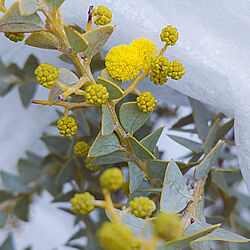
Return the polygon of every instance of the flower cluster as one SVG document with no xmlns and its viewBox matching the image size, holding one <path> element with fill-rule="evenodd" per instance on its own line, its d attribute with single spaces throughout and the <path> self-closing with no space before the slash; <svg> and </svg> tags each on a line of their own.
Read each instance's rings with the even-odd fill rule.
<svg viewBox="0 0 250 250">
<path fill-rule="evenodd" d="M 72 207 L 72 211 L 76 214 L 84 215 L 89 213 L 94 210 L 95 206 L 93 203 L 94 200 L 95 202 L 95 197 L 88 192 L 84 192 L 86 193 L 79 194 L 75 194 L 75 196 L 70 200 Z"/>
<path fill-rule="evenodd" d="M 49 89 L 53 87 L 55 79 L 59 76 L 59 72 L 58 72 L 57 68 L 49 64 L 43 63 L 44 64 L 40 64 L 36 69 L 34 73 L 35 73 L 37 81 L 44 87 L 49 88 Z"/>
<path fill-rule="evenodd" d="M 69 137 L 75 134 L 77 130 L 77 127 L 75 119 L 72 117 L 66 117 L 64 116 L 60 118 L 57 123 L 58 124 L 57 127 L 59 131 L 59 133 L 65 136 L 65 137 Z"/>
<path fill-rule="evenodd" d="M 137 97 L 137 100 L 136 98 L 138 108 L 143 112 L 152 112 L 154 110 L 156 103 L 155 99 L 151 93 L 149 92 L 144 92 L 140 94 L 141 95 Z"/>
<path fill-rule="evenodd" d="M 163 29 L 161 35 L 160 34 L 161 40 L 161 41 L 166 42 L 167 45 L 169 45 L 173 46 L 176 42 L 178 39 L 178 34 L 177 29 L 173 27 L 170 25 L 167 26 L 167 27 Z"/>
<path fill-rule="evenodd" d="M 129 205 L 131 208 L 131 212 L 137 217 L 144 218 L 148 216 L 151 216 L 152 212 L 155 210 L 155 206 L 154 202 L 147 197 L 140 196 L 133 199 L 129 204 Z"/>
<path fill-rule="evenodd" d="M 87 155 L 90 147 L 89 146 L 85 141 L 81 141 L 77 142 L 74 146 L 74 154 L 79 157 L 83 157 Z"/>
<path fill-rule="evenodd" d="M 169 68 L 169 63 L 167 58 L 160 55 L 155 57 L 154 57 L 151 62 L 151 69 L 150 76 L 150 80 L 154 82 L 154 84 L 159 85 L 160 85 L 164 84 L 167 80 L 167 76 Z"/>
<path fill-rule="evenodd" d="M 6 32 L 4 33 L 5 37 L 6 37 L 11 40 L 11 41 L 16 42 L 22 41 L 25 37 L 25 34 L 23 33 L 14 33 Z"/>
<path fill-rule="evenodd" d="M 112 168 L 105 170 L 101 176 L 100 177 L 100 182 L 101 186 L 109 190 L 115 191 L 119 189 L 124 181 L 124 178 L 122 173 L 120 169 L 118 168 Z"/>
<path fill-rule="evenodd" d="M 112 14 L 110 10 L 106 7 L 102 6 L 98 6 L 98 8 L 94 9 L 93 12 L 93 16 L 97 17 L 95 18 L 97 19 L 93 22 L 97 25 L 105 25 L 111 22 L 112 18 Z"/>
<path fill-rule="evenodd" d="M 168 73 L 168 77 L 169 75 L 172 79 L 176 80 L 181 79 L 184 74 L 185 74 L 184 67 L 178 60 L 174 60 L 174 61 L 170 63 Z"/>
<path fill-rule="evenodd" d="M 104 104 L 107 100 L 109 96 L 109 94 L 106 88 L 101 84 L 92 84 L 88 86 L 87 86 L 86 90 L 85 88 L 86 93 L 85 95 L 86 101 L 88 104 L 99 105 Z"/>
</svg>

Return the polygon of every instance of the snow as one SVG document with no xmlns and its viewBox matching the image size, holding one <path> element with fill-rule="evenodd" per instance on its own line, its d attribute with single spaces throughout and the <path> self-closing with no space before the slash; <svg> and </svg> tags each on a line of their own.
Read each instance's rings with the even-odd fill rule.
<svg viewBox="0 0 250 250">
<path fill-rule="evenodd" d="M 185 66 L 186 73 L 181 81 L 168 80 L 167 86 L 156 87 L 146 81 L 140 88 L 152 90 L 155 96 L 160 102 L 175 103 L 185 105 L 187 102 L 186 97 L 175 91 L 176 90 L 210 105 L 220 111 L 235 119 L 235 129 L 237 152 L 244 180 L 250 180 L 250 77 L 249 73 L 250 63 L 250 37 L 249 33 L 250 27 L 250 0 L 244 0 L 184 0 L 180 1 L 172 0 L 98 0 L 66 0 L 62 7 L 66 23 L 72 24 L 85 25 L 88 5 L 103 5 L 109 7 L 113 14 L 112 24 L 116 25 L 114 34 L 105 48 L 107 50 L 122 43 L 129 44 L 133 39 L 143 37 L 148 38 L 155 42 L 159 48 L 163 45 L 158 38 L 162 28 L 170 24 L 176 27 L 179 32 L 179 39 L 176 45 L 167 49 L 167 56 L 170 60 L 177 59 Z M 42 146 L 37 144 L 38 139 L 46 128 L 48 123 L 55 117 L 55 113 L 47 107 L 32 106 L 27 109 L 22 108 L 16 89 L 0 100 L 1 121 L 0 126 L 0 168 L 14 171 L 17 160 L 22 156 L 27 149 Z M 0 52 L 1 58 L 6 63 L 14 61 L 21 65 L 31 52 L 40 58 L 41 62 L 49 62 L 59 67 L 63 64 L 55 58 L 56 52 L 46 51 L 25 46 L 21 43 L 17 45 L 10 42 L 1 35 L 0 40 Z M 46 89 L 37 94 L 42 97 L 46 96 Z M 246 183 L 250 192 L 250 182 L 246 181 Z M 162 149 L 166 141 L 162 139 Z M 9 4 L 14 1 L 5 0 Z M 42 153 L 47 152 L 43 147 Z M 44 219 L 47 213 L 43 213 Z"/>
</svg>

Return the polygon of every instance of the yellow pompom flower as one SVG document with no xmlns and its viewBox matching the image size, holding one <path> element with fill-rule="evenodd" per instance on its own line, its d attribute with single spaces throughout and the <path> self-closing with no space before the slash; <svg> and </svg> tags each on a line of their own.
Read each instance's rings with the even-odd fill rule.
<svg viewBox="0 0 250 250">
<path fill-rule="evenodd" d="M 105 222 L 98 231 L 97 235 L 101 246 L 105 249 L 108 250 L 127 250 L 140 249 L 140 245 L 138 239 L 137 239 L 135 234 L 125 225 L 121 223 L 116 222 L 114 223 L 109 222 Z"/>
<path fill-rule="evenodd" d="M 154 97 L 153 96 L 150 92 L 144 92 L 139 95 L 141 96 L 138 96 L 136 100 L 138 108 L 143 112 L 152 112 L 154 109 L 157 102 L 156 102 Z"/>
<path fill-rule="evenodd" d="M 167 80 L 167 76 L 169 68 L 169 63 L 167 58 L 160 55 L 159 55 L 152 58 L 151 65 L 150 80 L 154 82 L 155 85 L 160 85 L 164 84 Z"/>
<path fill-rule="evenodd" d="M 23 33 L 14 33 L 6 32 L 4 33 L 5 37 L 6 37 L 10 40 L 14 42 L 18 42 L 23 40 L 25 38 L 25 34 Z"/>
<path fill-rule="evenodd" d="M 98 18 L 93 22 L 97 25 L 105 25 L 111 22 L 112 18 L 112 14 L 110 10 L 106 7 L 102 6 L 98 6 L 98 8 L 93 10 L 93 16 L 95 16 Z"/>
<path fill-rule="evenodd" d="M 140 218 L 144 218 L 147 216 L 151 216 L 152 213 L 155 209 L 155 205 L 153 201 L 147 197 L 139 196 L 141 197 L 135 197 L 131 202 L 130 200 L 129 206 L 131 207 L 131 211 L 135 216 Z"/>
<path fill-rule="evenodd" d="M 49 88 L 49 89 L 52 88 L 55 82 L 55 80 L 59 75 L 58 69 L 50 64 L 44 63 L 38 66 L 34 72 L 36 76 L 37 81 L 44 87 Z"/>
<path fill-rule="evenodd" d="M 87 155 L 90 147 L 89 146 L 85 141 L 81 141 L 77 142 L 74 146 L 74 154 L 79 157 L 83 157 Z"/>
<path fill-rule="evenodd" d="M 178 60 L 174 60 L 173 62 L 170 62 L 170 64 L 168 72 L 168 77 L 169 75 L 172 79 L 176 80 L 181 79 L 184 74 L 185 74 L 184 67 Z"/>
<path fill-rule="evenodd" d="M 109 190 L 116 191 L 120 188 L 124 181 L 124 178 L 122 172 L 119 168 L 111 168 L 106 170 L 105 170 L 100 177 L 100 183 L 102 187 L 107 189 Z"/>
<path fill-rule="evenodd" d="M 87 86 L 85 90 L 86 91 L 85 98 L 87 103 L 95 105 L 100 105 L 104 104 L 107 100 L 109 96 L 109 94 L 106 88 L 101 84 L 92 84 L 88 86 Z"/>
<path fill-rule="evenodd" d="M 178 39 L 178 34 L 177 29 L 173 27 L 170 25 L 167 26 L 167 27 L 163 29 L 161 35 L 160 34 L 161 40 L 161 41 L 166 42 L 167 45 L 169 45 L 173 46 L 176 42 Z"/>
<path fill-rule="evenodd" d="M 84 192 L 86 193 L 79 194 L 75 194 L 75 196 L 70 200 L 72 207 L 72 211 L 76 214 L 84 215 L 89 213 L 94 210 L 95 206 L 93 203 L 94 200 L 95 202 L 95 197 L 88 192 Z"/>
<path fill-rule="evenodd" d="M 163 239 L 169 241 L 173 240 L 180 236 L 181 236 L 182 231 L 180 222 L 180 218 L 179 215 L 175 214 L 172 214 L 160 213 L 160 215 L 156 217 L 154 221 L 155 227 L 155 231 L 158 236 Z"/>
<path fill-rule="evenodd" d="M 77 125 L 75 119 L 72 117 L 68 117 L 62 116 L 57 122 L 58 125 L 57 126 L 58 129 L 60 134 L 64 135 L 65 137 L 69 137 L 75 134 L 77 130 Z"/>
<path fill-rule="evenodd" d="M 150 62 L 151 62 L 152 56 L 156 55 L 158 52 L 157 48 L 154 42 L 150 41 L 149 39 L 141 38 L 133 41 L 130 45 L 130 46 L 134 47 L 138 50 L 139 56 L 142 61 L 143 64 L 141 69 L 139 70 L 142 70 L 149 66 Z"/>
<path fill-rule="evenodd" d="M 144 61 L 140 58 L 140 54 L 138 50 L 135 46 L 122 45 L 118 45 L 120 46 L 113 47 L 108 53 L 106 57 L 106 67 L 111 77 L 118 80 L 123 81 L 128 81 L 137 77 L 139 73 L 139 72 L 143 67 Z"/>
</svg>

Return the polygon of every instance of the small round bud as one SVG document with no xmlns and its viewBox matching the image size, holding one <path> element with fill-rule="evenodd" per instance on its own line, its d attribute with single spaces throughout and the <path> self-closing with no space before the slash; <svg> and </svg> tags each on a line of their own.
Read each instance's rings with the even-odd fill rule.
<svg viewBox="0 0 250 250">
<path fill-rule="evenodd" d="M 129 183 L 130 182 L 124 182 L 121 187 L 122 193 L 125 195 L 129 195 L 130 194 Z"/>
<path fill-rule="evenodd" d="M 23 33 L 14 33 L 6 32 L 4 33 L 5 37 L 6 37 L 10 40 L 14 42 L 18 42 L 23 40 L 25 38 L 25 34 Z"/>
<path fill-rule="evenodd" d="M 36 69 L 34 73 L 35 73 L 37 81 L 44 87 L 49 88 L 49 89 L 52 88 L 55 82 L 53 81 L 59 76 L 59 72 L 58 72 L 57 68 L 49 64 L 43 63 L 44 64 L 40 64 Z"/>
<path fill-rule="evenodd" d="M 178 34 L 177 29 L 173 27 L 170 25 L 167 26 L 167 27 L 163 29 L 161 35 L 160 34 L 161 40 L 161 41 L 166 42 L 167 45 L 169 45 L 173 46 L 176 42 L 178 39 Z"/>
<path fill-rule="evenodd" d="M 152 213 L 155 209 L 155 205 L 153 201 L 147 197 L 140 196 L 133 199 L 129 204 L 129 205 L 131 208 L 131 212 L 137 217 L 144 218 L 147 216 L 151 216 Z"/>
<path fill-rule="evenodd" d="M 99 105 L 104 104 L 107 100 L 109 96 L 109 94 L 106 88 L 101 84 L 92 84 L 88 86 L 87 86 L 85 90 L 86 92 L 85 96 L 87 104 Z"/>
<path fill-rule="evenodd" d="M 90 147 L 89 146 L 85 141 L 81 141 L 77 142 L 74 146 L 74 154 L 79 157 L 83 157 L 87 155 Z"/>
<path fill-rule="evenodd" d="M 66 117 L 64 116 L 59 119 L 57 123 L 58 124 L 57 127 L 59 131 L 59 133 L 65 136 L 66 137 L 70 137 L 70 136 L 75 134 L 77 129 L 77 127 L 75 119 L 72 117 Z"/>
<path fill-rule="evenodd" d="M 184 74 L 185 74 L 184 67 L 178 60 L 174 60 L 173 62 L 170 62 L 170 66 L 168 72 L 168 77 L 169 75 L 172 79 L 176 80 L 181 79 Z"/>
<path fill-rule="evenodd" d="M 137 97 L 137 100 L 136 98 L 138 108 L 143 112 L 152 112 L 154 109 L 156 105 L 156 103 L 155 99 L 150 92 L 144 92 L 140 94 L 141 95 Z"/>
<path fill-rule="evenodd" d="M 95 206 L 94 207 L 93 201 L 95 201 L 95 197 L 88 192 L 84 192 L 86 193 L 79 194 L 75 194 L 75 196 L 70 200 L 72 207 L 72 211 L 76 214 L 85 215 L 89 213 L 94 210 Z"/>
<path fill-rule="evenodd" d="M 167 75 L 169 68 L 169 63 L 167 58 L 159 55 L 159 56 L 154 57 L 151 62 L 150 80 L 154 82 L 154 84 L 159 85 L 160 85 L 164 84 L 167 80 Z"/>
<path fill-rule="evenodd" d="M 100 166 L 98 165 L 93 165 L 92 167 L 91 162 L 93 159 L 94 158 L 88 157 L 85 162 L 85 164 L 86 168 L 87 168 L 92 171 L 97 171 L 98 170 Z"/>
<path fill-rule="evenodd" d="M 93 22 L 97 25 L 105 25 L 111 22 L 112 18 L 112 14 L 110 10 L 106 7 L 102 6 L 98 6 L 98 8 L 93 10 L 93 16 L 99 17 Z"/>
<path fill-rule="evenodd" d="M 107 189 L 110 190 L 114 191 L 118 190 L 121 186 L 124 180 L 124 178 L 122 172 L 119 168 L 112 168 L 105 170 L 100 177 L 100 182 L 102 187 Z"/>
<path fill-rule="evenodd" d="M 155 225 L 155 231 L 157 235 L 161 238 L 166 240 L 169 241 L 173 240 L 180 236 L 181 232 L 180 217 L 176 214 L 170 214 L 162 213 L 157 217 L 156 217 L 154 221 Z"/>
<path fill-rule="evenodd" d="M 134 233 L 125 225 L 121 223 L 115 223 L 105 222 L 98 231 L 97 235 L 101 246 L 105 249 L 108 250 L 125 250 L 140 249 L 140 245 Z"/>
</svg>

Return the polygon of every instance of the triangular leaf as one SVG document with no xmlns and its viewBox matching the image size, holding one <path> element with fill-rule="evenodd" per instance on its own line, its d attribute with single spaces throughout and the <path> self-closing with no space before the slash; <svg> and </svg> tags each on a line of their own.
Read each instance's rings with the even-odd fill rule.
<svg viewBox="0 0 250 250">
<path fill-rule="evenodd" d="M 140 158 L 141 159 L 155 159 L 154 155 L 143 146 L 136 138 L 132 137 L 129 138 L 129 139 L 133 150 L 136 156 Z"/>
<path fill-rule="evenodd" d="M 145 176 L 143 172 L 141 170 L 135 163 L 131 161 L 131 162 L 128 163 L 129 168 L 129 172 L 130 178 L 129 185 L 130 193 L 131 193 L 137 190 L 141 185 Z"/>
<path fill-rule="evenodd" d="M 19 6 L 19 2 L 15 2 L 8 10 L 0 19 L 0 32 L 22 32 L 27 33 L 31 32 L 40 31 L 44 29 L 44 25 L 41 19 L 37 13 L 27 16 L 22 16 L 20 12 Z"/>
<path fill-rule="evenodd" d="M 166 213 L 177 213 L 184 209 L 188 202 L 190 198 L 190 197 L 187 186 L 186 187 L 185 181 L 179 168 L 174 161 L 170 161 L 166 170 L 163 186 L 160 204 L 161 210 Z"/>
<path fill-rule="evenodd" d="M 222 142 L 218 143 L 206 156 L 195 169 L 194 175 L 196 179 L 200 179 L 206 176 L 212 167 L 213 167 L 217 160 L 220 152 L 223 146 L 224 142 L 223 140 Z"/>
<path fill-rule="evenodd" d="M 123 103 L 120 108 L 119 115 L 121 123 L 121 124 L 126 131 L 131 133 L 133 134 L 134 133 L 143 126 L 146 121 L 147 121 L 151 114 L 151 112 L 142 112 L 137 106 L 136 102 L 126 102 L 128 103 Z"/>
<path fill-rule="evenodd" d="M 107 88 L 107 90 L 109 93 L 109 99 L 111 99 L 111 100 L 119 98 L 123 96 L 123 92 L 121 88 L 114 83 L 106 79 L 99 77 L 98 76 L 97 81 L 98 83 L 103 85 L 103 86 Z"/>
<path fill-rule="evenodd" d="M 61 4 L 66 0 L 45 0 L 48 6 L 53 9 L 56 9 L 61 6 Z"/>
<path fill-rule="evenodd" d="M 101 129 L 102 135 L 109 135 L 113 133 L 114 129 L 114 125 L 113 123 L 111 114 L 108 109 L 106 105 L 102 105 L 102 122 Z"/>
<path fill-rule="evenodd" d="M 159 139 L 164 128 L 165 127 L 162 127 L 158 128 L 158 129 L 154 131 L 150 134 L 142 139 L 140 142 L 143 146 L 147 148 L 149 151 L 153 153 L 157 143 Z"/>
<path fill-rule="evenodd" d="M 65 32 L 71 47 L 74 52 L 77 53 L 81 52 L 87 48 L 88 47 L 88 43 L 82 36 L 79 32 L 67 25 L 65 25 L 64 28 Z"/>
<path fill-rule="evenodd" d="M 39 31 L 41 32 L 37 32 L 33 33 L 26 38 L 25 43 L 27 45 L 40 48 L 47 49 L 57 50 L 59 45 L 56 37 L 53 35 L 49 33 L 44 31 Z"/>
<path fill-rule="evenodd" d="M 84 39 L 88 42 L 89 46 L 88 47 L 84 52 L 84 55 L 89 58 L 91 58 L 97 53 L 98 53 L 108 40 L 112 33 L 114 29 L 114 26 L 110 25 L 105 25 L 92 30 L 87 32 L 82 35 Z"/>
<path fill-rule="evenodd" d="M 59 75 L 57 79 L 57 81 L 58 81 L 66 85 L 72 85 L 76 84 L 79 80 L 79 78 L 71 71 L 65 68 L 60 68 L 58 69 Z"/>
<path fill-rule="evenodd" d="M 123 162 L 127 162 L 129 160 L 129 156 L 124 153 L 125 152 L 116 151 L 109 154 L 96 157 L 91 161 L 91 165 L 106 165 L 118 163 Z"/>
<path fill-rule="evenodd" d="M 120 149 L 120 144 L 118 139 L 116 135 L 114 134 L 103 136 L 99 133 L 91 147 L 89 151 L 88 157 L 92 157 L 104 155 L 109 154 L 116 151 Z"/>
<path fill-rule="evenodd" d="M 29 15 L 33 14 L 39 9 L 39 5 L 37 0 L 20 0 L 20 9 L 21 15 Z"/>
</svg>

